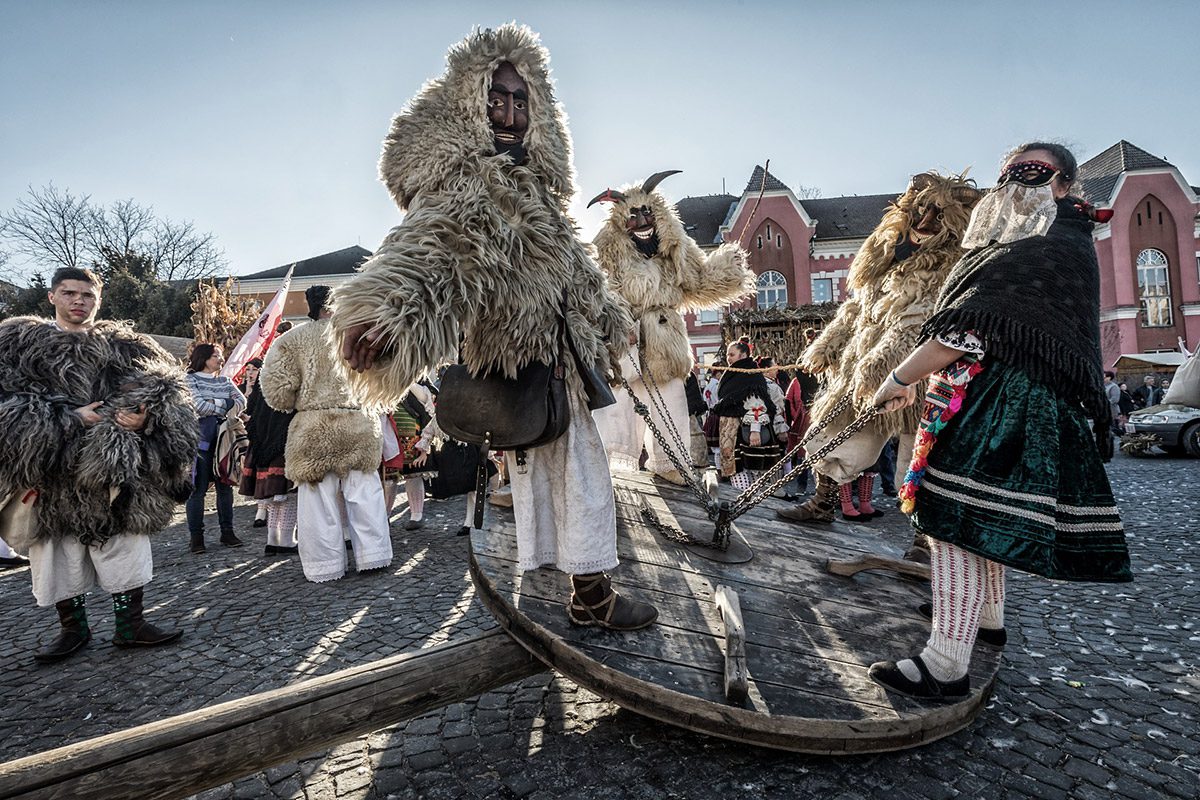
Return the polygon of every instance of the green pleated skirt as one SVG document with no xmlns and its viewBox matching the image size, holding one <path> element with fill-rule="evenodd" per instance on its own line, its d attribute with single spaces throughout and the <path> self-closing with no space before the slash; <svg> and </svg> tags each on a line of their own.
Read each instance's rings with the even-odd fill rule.
<svg viewBox="0 0 1200 800">
<path fill-rule="evenodd" d="M 1091 428 L 1081 409 L 1064 401 L 1047 385 L 1031 380 L 1024 371 L 997 361 L 985 362 L 985 368 L 968 384 L 962 410 L 945 426 L 929 454 L 927 468 L 916 496 L 912 522 L 919 532 L 1019 570 L 1063 581 L 1122 582 L 1133 580 L 1123 527 Z"/>
</svg>

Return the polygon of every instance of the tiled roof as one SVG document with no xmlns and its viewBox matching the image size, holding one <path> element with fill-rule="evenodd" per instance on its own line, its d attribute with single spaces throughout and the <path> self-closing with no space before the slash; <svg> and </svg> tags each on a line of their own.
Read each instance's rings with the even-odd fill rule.
<svg viewBox="0 0 1200 800">
<path fill-rule="evenodd" d="M 1172 168 L 1172 164 L 1141 149 L 1124 140 L 1122 140 L 1080 165 L 1078 171 L 1079 186 L 1084 198 L 1090 202 L 1103 204 L 1109 202 L 1119 176 L 1123 173 L 1138 170 Z"/>
<path fill-rule="evenodd" d="M 760 165 L 756 165 L 743 193 L 754 193 L 757 197 L 757 193 L 763 190 L 763 186 L 764 168 Z M 768 171 L 766 173 L 766 184 L 765 188 L 767 191 L 786 190 L 789 188 Z"/>
<path fill-rule="evenodd" d="M 371 251 L 356 245 L 296 262 L 293 277 L 299 278 L 326 275 L 340 275 L 353 273 L 360 264 L 371 255 Z M 242 280 L 284 278 L 291 263 L 282 266 L 239 277 Z"/>
<path fill-rule="evenodd" d="M 888 194 L 811 199 L 800 201 L 808 215 L 817 221 L 816 239 L 866 238 L 879 223 L 888 205 L 898 197 L 900 192 Z"/>
<path fill-rule="evenodd" d="M 677 210 L 687 232 L 698 244 L 705 246 L 719 242 L 719 230 L 738 198 L 726 194 L 682 198 L 677 204 Z"/>
</svg>

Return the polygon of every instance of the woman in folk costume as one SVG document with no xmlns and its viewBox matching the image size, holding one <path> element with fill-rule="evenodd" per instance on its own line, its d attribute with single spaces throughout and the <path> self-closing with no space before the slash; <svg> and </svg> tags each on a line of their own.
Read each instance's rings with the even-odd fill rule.
<svg viewBox="0 0 1200 800">
<path fill-rule="evenodd" d="M 1101 382 L 1099 327 L 1099 271 L 1091 234 L 1093 222 L 1112 216 L 1068 195 L 1077 171 L 1074 156 L 1058 144 L 1032 143 L 1016 148 L 1007 160 L 995 189 L 977 206 L 963 242 L 972 249 L 953 269 L 921 334 L 923 341 L 878 388 L 872 401 L 892 412 L 915 404 L 919 384 L 931 375 L 914 457 L 900 496 L 916 530 L 930 539 L 932 604 L 920 610 L 933 618 L 933 630 L 923 652 L 908 659 L 872 665 L 870 677 L 892 691 L 925 698 L 957 698 L 969 693 L 968 665 L 975 638 L 994 646 L 1004 645 L 1005 567 L 1068 581 L 1119 582 L 1132 580 L 1123 528 L 1098 448 L 1111 445 L 1108 405 Z"/>
<path fill-rule="evenodd" d="M 775 466 L 783 454 L 781 437 L 775 431 L 782 430 L 786 436 L 787 425 L 781 421 L 786 411 L 772 400 L 771 383 L 759 369 L 758 363 L 750 357 L 750 347 L 746 342 L 736 341 L 728 345 L 726 351 L 729 367 L 722 375 L 718 388 L 718 400 L 712 411 L 719 419 L 720 467 L 721 475 L 729 478 L 734 490 L 745 491 L 765 471 Z"/>
<path fill-rule="evenodd" d="M 354 278 L 337 289 L 333 325 L 356 394 L 368 402 L 391 406 L 426 369 L 459 356 L 472 372 L 499 371 L 511 379 L 525 363 L 552 363 L 559 355 L 558 319 L 565 304 L 566 328 L 583 363 L 618 363 L 634 326 L 580 240 L 568 209 L 574 190 L 569 137 L 548 76 L 548 55 L 530 29 L 511 24 L 475 32 L 449 51 L 446 74 L 428 83 L 393 121 L 381 161 L 381 176 L 406 216 Z M 565 362 L 570 398 L 570 427 L 558 440 L 527 451 L 527 463 L 518 466 L 513 454 L 508 454 L 521 569 L 552 565 L 572 575 L 573 592 L 567 612 L 573 623 L 619 629 L 643 628 L 658 616 L 655 608 L 614 593 L 605 571 L 617 567 L 615 510 L 607 461 L 572 358 Z"/>
<path fill-rule="evenodd" d="M 266 509 L 267 536 L 264 551 L 265 555 L 283 555 L 297 553 L 297 497 L 295 484 L 287 478 L 285 456 L 288 428 L 294 416 L 292 412 L 279 412 L 270 407 L 266 401 L 259 383 L 256 379 L 250 386 L 247 398 L 247 413 L 249 417 L 246 426 L 250 446 L 246 456 L 239 493 L 257 499 Z M 247 373 L 254 361 L 261 361 L 254 358 L 247 367 Z"/>
<path fill-rule="evenodd" d="M 404 526 L 404 530 L 416 530 L 422 527 L 425 496 L 424 479 L 433 473 L 427 466 L 436 429 L 432 422 L 435 409 L 434 395 L 427 380 L 423 379 L 412 384 L 389 415 L 391 431 L 390 435 L 394 436 L 397 455 L 383 462 L 385 502 L 390 515 L 394 502 L 396 480 L 403 479 L 409 510 L 409 519 Z M 386 441 L 390 432 L 385 428 L 384 435 Z"/>
<path fill-rule="evenodd" d="M 754 274 L 746 266 L 747 253 L 735 244 L 725 244 L 706 255 L 686 232 L 676 210 L 655 187 L 678 169 L 654 174 L 642 184 L 607 190 L 588 203 L 611 202 L 610 215 L 595 240 L 598 262 L 607 275 L 611 287 L 628 304 L 637 325 L 638 349 L 630 351 L 625 362 L 632 392 L 650 409 L 653 422 L 667 442 L 674 442 L 673 430 L 686 448 L 691 432 L 684 382 L 695 364 L 680 311 L 715 309 L 748 295 L 754 288 Z M 617 392 L 617 403 L 594 413 L 612 469 L 637 471 L 643 446 L 648 454 L 647 469 L 669 483 L 684 485 L 684 479 L 659 441 L 649 431 L 645 420 L 635 413 L 633 400 L 627 392 Z M 680 463 L 689 464 L 688 452 L 675 453 Z"/>
<path fill-rule="evenodd" d="M 961 254 L 960 241 L 980 192 L 962 177 L 945 177 L 929 172 L 914 176 L 907 190 L 893 202 L 879 225 L 866 240 L 850 267 L 847 284 L 852 293 L 827 328 L 804 350 L 803 370 L 824 376 L 825 386 L 810 409 L 813 422 L 824 420 L 843 397 L 851 395 L 852 403 L 809 442 L 808 451 L 816 451 L 842 430 L 867 407 L 878 384 L 916 343 L 920 327 L 932 311 L 937 292 Z M 914 410 L 902 414 L 882 415 L 814 465 L 817 481 L 814 497 L 794 508 L 777 511 L 778 516 L 790 522 L 831 522 L 839 506 L 855 515 L 850 492 L 856 488 L 869 507 L 873 478 L 860 476 L 875 463 L 885 443 L 893 436 L 901 437 L 900 460 L 907 463 L 920 415 Z"/>
</svg>

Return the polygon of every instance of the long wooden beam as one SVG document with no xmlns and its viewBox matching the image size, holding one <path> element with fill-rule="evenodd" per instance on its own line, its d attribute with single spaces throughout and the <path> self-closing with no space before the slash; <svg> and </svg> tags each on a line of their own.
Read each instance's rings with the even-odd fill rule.
<svg viewBox="0 0 1200 800">
<path fill-rule="evenodd" d="M 233 701 L 0 764 L 0 798 L 122 800 L 130 798 L 183 798 L 198 792 L 471 697 L 547 669 L 499 628 L 466 639 L 388 658 L 287 687 Z"/>
</svg>

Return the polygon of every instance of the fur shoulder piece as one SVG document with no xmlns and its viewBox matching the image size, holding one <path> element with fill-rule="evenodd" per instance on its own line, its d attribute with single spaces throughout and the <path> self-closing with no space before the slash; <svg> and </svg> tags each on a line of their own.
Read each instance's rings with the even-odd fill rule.
<svg viewBox="0 0 1200 800">
<path fill-rule="evenodd" d="M 487 92 L 492 74 L 501 62 L 511 62 L 528 85 L 530 98 L 530 121 L 526 140 L 528 167 L 553 194 L 562 210 L 566 211 L 574 191 L 571 145 L 564 112 L 556 100 L 549 70 L 549 54 L 531 29 L 511 22 L 496 29 L 477 29 L 449 50 L 445 74 L 428 82 L 392 121 L 379 164 L 379 174 L 398 206 L 406 210 L 418 194 L 439 191 L 457 178 L 465 161 L 485 159 L 510 159 L 507 155 L 495 155 L 492 133 L 486 117 Z"/>
</svg>

